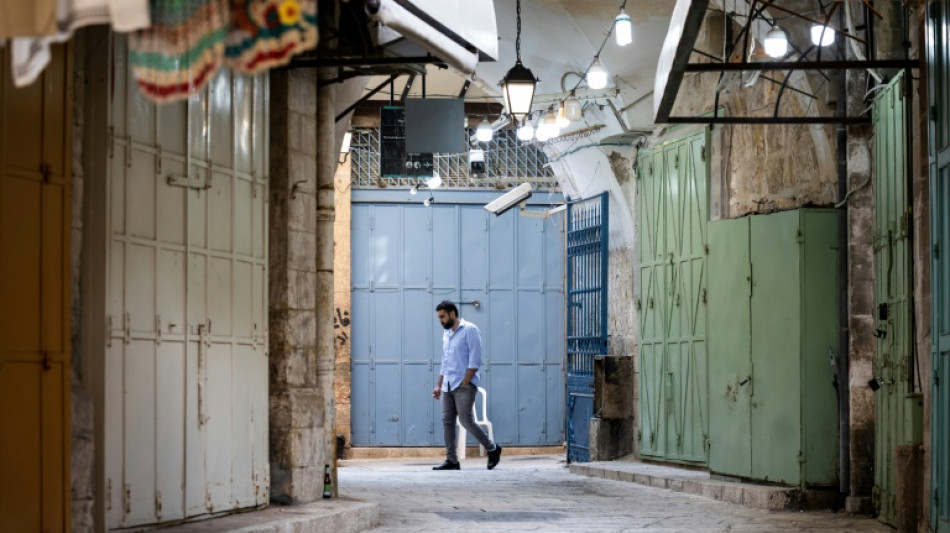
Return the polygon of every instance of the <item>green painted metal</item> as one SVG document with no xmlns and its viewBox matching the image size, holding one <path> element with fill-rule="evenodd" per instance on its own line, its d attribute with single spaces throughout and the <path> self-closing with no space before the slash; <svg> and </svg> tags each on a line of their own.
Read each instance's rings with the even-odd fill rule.
<svg viewBox="0 0 950 533">
<path fill-rule="evenodd" d="M 752 376 L 751 345 L 751 265 L 749 235 L 750 218 L 717 221 L 709 224 L 709 264 L 708 305 L 714 311 L 708 314 L 709 340 L 709 405 L 711 438 L 721 434 L 720 442 L 713 442 L 709 450 L 709 464 L 711 469 L 721 473 L 747 478 L 752 478 L 751 419 Z"/>
<path fill-rule="evenodd" d="M 705 150 L 707 135 L 704 130 L 641 152 L 639 159 L 638 219 L 640 230 L 639 248 L 640 382 L 639 451 L 643 455 L 667 460 L 702 464 L 707 461 L 706 446 L 708 433 L 706 331 L 706 229 L 708 217 L 708 166 Z"/>
<path fill-rule="evenodd" d="M 836 401 L 828 352 L 836 346 L 838 293 L 836 242 L 837 221 L 834 210 L 805 209 L 710 223 L 710 239 L 709 342 L 710 374 L 710 471 L 788 485 L 817 485 L 834 483 L 837 472 L 837 420 Z"/>
<path fill-rule="evenodd" d="M 950 259 L 950 166 L 950 0 L 934 0 L 927 3 L 927 52 L 929 89 L 928 94 L 931 113 L 930 134 L 930 172 L 932 261 L 931 266 L 932 318 L 931 337 L 933 374 L 931 380 L 931 507 L 930 520 L 932 528 L 939 533 L 950 533 Z"/>
<path fill-rule="evenodd" d="M 875 224 L 873 238 L 875 265 L 875 325 L 876 346 L 873 369 L 881 388 L 875 392 L 875 482 L 873 500 L 879 519 L 897 526 L 895 453 L 897 445 L 919 441 L 913 430 L 914 404 L 906 400 L 913 394 L 911 363 L 912 352 L 911 303 L 913 284 L 909 235 L 910 207 L 907 191 L 906 160 L 904 78 L 900 74 L 879 93 L 872 107 L 874 134 L 874 177 Z"/>
</svg>

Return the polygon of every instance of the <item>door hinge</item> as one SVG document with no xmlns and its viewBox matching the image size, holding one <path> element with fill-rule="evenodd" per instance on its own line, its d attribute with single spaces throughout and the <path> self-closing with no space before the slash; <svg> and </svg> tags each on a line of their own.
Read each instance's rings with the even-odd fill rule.
<svg viewBox="0 0 950 533">
<path fill-rule="evenodd" d="M 936 121 L 938 117 L 937 110 L 936 106 L 930 106 L 929 111 L 929 117 L 931 121 Z"/>
<path fill-rule="evenodd" d="M 161 317 L 158 313 L 155 316 L 155 328 L 156 332 L 155 343 L 160 346 L 162 342 L 162 324 Z"/>
<path fill-rule="evenodd" d="M 706 160 L 706 149 L 705 145 L 701 147 L 700 155 L 701 161 L 705 162 Z"/>
<path fill-rule="evenodd" d="M 937 370 L 933 370 L 933 374 L 932 379 L 934 386 L 939 387 L 940 383 L 939 374 Z"/>
<path fill-rule="evenodd" d="M 113 324 L 113 320 L 111 315 L 106 315 L 106 324 L 105 341 L 106 347 L 112 347 L 112 339 L 113 333 L 112 328 Z"/>
<path fill-rule="evenodd" d="M 131 317 L 129 312 L 126 312 L 124 318 L 124 341 L 126 345 L 131 344 Z"/>
<path fill-rule="evenodd" d="M 933 247 L 933 253 L 934 259 L 939 259 L 939 243 L 935 243 Z"/>
<path fill-rule="evenodd" d="M 123 495 L 124 503 L 123 505 L 125 514 L 131 514 L 131 489 L 130 484 L 126 483 L 124 486 L 124 497 Z"/>
<path fill-rule="evenodd" d="M 44 371 L 48 371 L 52 368 L 50 357 L 48 350 L 43 350 L 42 354 L 43 356 L 43 365 Z"/>
<path fill-rule="evenodd" d="M 107 478 L 106 483 L 105 493 L 106 493 L 105 507 L 107 511 L 112 509 L 112 482 L 111 478 Z"/>
<path fill-rule="evenodd" d="M 804 242 L 804 236 L 800 229 L 796 231 L 796 240 L 799 244 Z"/>
<path fill-rule="evenodd" d="M 798 462 L 801 463 L 805 463 L 806 461 L 804 452 L 800 450 L 798 453 Z"/>
<path fill-rule="evenodd" d="M 155 513 L 156 517 L 160 519 L 162 515 L 162 498 L 161 491 L 156 491 L 155 504 Z"/>
</svg>

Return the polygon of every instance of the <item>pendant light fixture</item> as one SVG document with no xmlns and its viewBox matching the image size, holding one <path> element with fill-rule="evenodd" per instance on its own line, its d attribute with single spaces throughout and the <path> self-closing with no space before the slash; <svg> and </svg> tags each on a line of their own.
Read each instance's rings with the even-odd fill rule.
<svg viewBox="0 0 950 533">
<path fill-rule="evenodd" d="M 501 83 L 508 113 L 517 120 L 521 120 L 531 109 L 537 80 L 529 69 L 523 66 L 520 54 L 521 32 L 521 0 L 517 0 L 516 64 L 510 69 Z"/>
<path fill-rule="evenodd" d="M 632 43 L 632 22 L 630 17 L 622 6 L 620 12 L 616 18 L 614 28 L 617 45 L 622 47 Z"/>
<path fill-rule="evenodd" d="M 814 24 L 811 28 L 811 39 L 814 45 L 824 47 L 832 45 L 835 41 L 835 31 L 826 25 Z"/>
<path fill-rule="evenodd" d="M 568 120 L 572 122 L 577 122 L 583 118 L 582 109 L 582 105 L 575 95 L 575 91 L 572 90 L 569 97 L 565 100 L 564 105 L 565 115 Z"/>
<path fill-rule="evenodd" d="M 548 139 L 556 137 L 560 134 L 560 129 L 557 122 L 557 118 L 553 110 L 550 110 L 545 116 L 539 127 L 539 130 L 544 129 L 544 136 L 548 138 Z"/>
<path fill-rule="evenodd" d="M 561 102 L 559 106 L 558 112 L 556 116 L 556 123 L 559 129 L 563 130 L 570 126 L 571 120 L 567 118 L 566 110 L 566 106 L 565 102 Z"/>
<path fill-rule="evenodd" d="M 587 73 L 586 78 L 587 83 L 590 88 L 597 90 L 605 88 L 608 82 L 608 73 L 602 65 L 600 61 L 599 56 L 595 56 L 594 60 Z"/>
<path fill-rule="evenodd" d="M 491 141 L 493 137 L 493 129 L 491 124 L 486 117 L 476 128 L 476 137 L 477 141 L 481 142 L 486 143 Z"/>
<path fill-rule="evenodd" d="M 763 44 L 766 54 L 773 58 L 779 58 L 785 56 L 788 51 L 788 40 L 784 31 L 776 25 L 771 30 L 767 32 L 763 41 Z"/>
<path fill-rule="evenodd" d="M 535 132 L 534 128 L 527 119 L 527 118 L 523 121 L 521 126 L 517 130 L 517 138 L 522 141 L 530 141 L 534 138 Z"/>
</svg>

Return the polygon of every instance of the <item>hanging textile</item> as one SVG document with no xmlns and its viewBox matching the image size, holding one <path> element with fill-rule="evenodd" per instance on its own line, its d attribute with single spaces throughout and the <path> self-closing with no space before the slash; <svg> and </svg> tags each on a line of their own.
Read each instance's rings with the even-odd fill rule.
<svg viewBox="0 0 950 533">
<path fill-rule="evenodd" d="M 25 2 L 21 0 L 1 0 L 0 5 L 0 39 L 23 36 L 38 36 L 55 34 L 57 30 L 57 0 L 36 0 Z"/>
<path fill-rule="evenodd" d="M 255 73 L 285 64 L 296 54 L 317 45 L 317 0 L 151 0 L 152 28 L 135 33 L 130 40 L 130 61 L 133 73 L 143 93 L 154 101 L 168 101 L 186 97 L 201 89 L 223 65 L 240 72 Z"/>
<path fill-rule="evenodd" d="M 12 40 L 11 53 L 13 67 L 12 72 L 15 86 L 20 87 L 32 84 L 50 61 L 50 44 L 64 42 L 70 40 L 75 30 L 85 26 L 97 24 L 110 24 L 115 31 L 126 32 L 148 27 L 150 23 L 148 0 L 53 0 L 54 8 L 52 12 L 54 26 L 51 32 L 42 32 L 22 33 Z M 5 16 L 8 9 L 4 3 L 4 8 L 0 12 Z M 47 0 L 37 2 L 37 8 Z M 29 6 L 31 2 L 21 2 L 25 6 Z"/>
<path fill-rule="evenodd" d="M 151 0 L 152 27 L 131 34 L 129 42 L 129 58 L 132 70 L 142 92 L 148 97 L 157 101 L 167 101 L 188 96 L 203 87 L 220 67 L 224 57 L 225 39 L 230 20 L 229 0 Z"/>
<path fill-rule="evenodd" d="M 292 0 L 234 0 L 232 26 L 229 34 L 226 53 L 229 64 L 233 69 L 252 74 L 286 64 L 295 55 L 305 50 L 315 47 L 318 39 L 316 2 Z"/>
</svg>

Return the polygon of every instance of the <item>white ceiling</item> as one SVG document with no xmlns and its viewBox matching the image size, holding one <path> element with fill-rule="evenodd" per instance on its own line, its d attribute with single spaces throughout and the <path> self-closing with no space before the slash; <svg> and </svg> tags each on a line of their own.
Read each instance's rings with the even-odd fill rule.
<svg viewBox="0 0 950 533">
<path fill-rule="evenodd" d="M 564 97 L 560 83 L 567 72 L 582 73 L 586 71 L 612 24 L 622 2 L 617 0 L 522 0 L 522 61 L 540 80 L 536 101 L 544 101 L 545 97 Z M 626 9 L 634 24 L 634 43 L 622 48 L 617 46 L 612 35 L 608 40 L 601 54 L 601 60 L 612 76 L 610 90 L 596 93 L 602 96 L 613 96 L 613 89 L 620 90 L 613 102 L 620 108 L 647 95 L 626 113 L 627 124 L 634 129 L 652 128 L 652 99 L 648 94 L 652 89 L 658 56 L 666 33 L 675 0 L 629 0 Z M 515 63 L 516 6 L 515 0 L 495 0 L 499 46 L 499 62 L 481 62 L 477 68 L 474 81 L 465 98 L 474 103 L 491 99 L 500 103 L 498 83 Z M 428 96 L 457 96 L 464 82 L 463 76 L 430 65 L 426 83 Z M 568 91 L 577 84 L 579 77 L 569 73 L 564 79 Z M 406 81 L 404 77 L 395 84 L 396 95 L 401 93 Z M 417 79 L 410 94 L 421 95 L 421 82 Z M 368 86 L 373 88 L 385 78 L 372 79 Z M 389 99 L 388 91 L 381 91 L 375 98 Z"/>
</svg>

